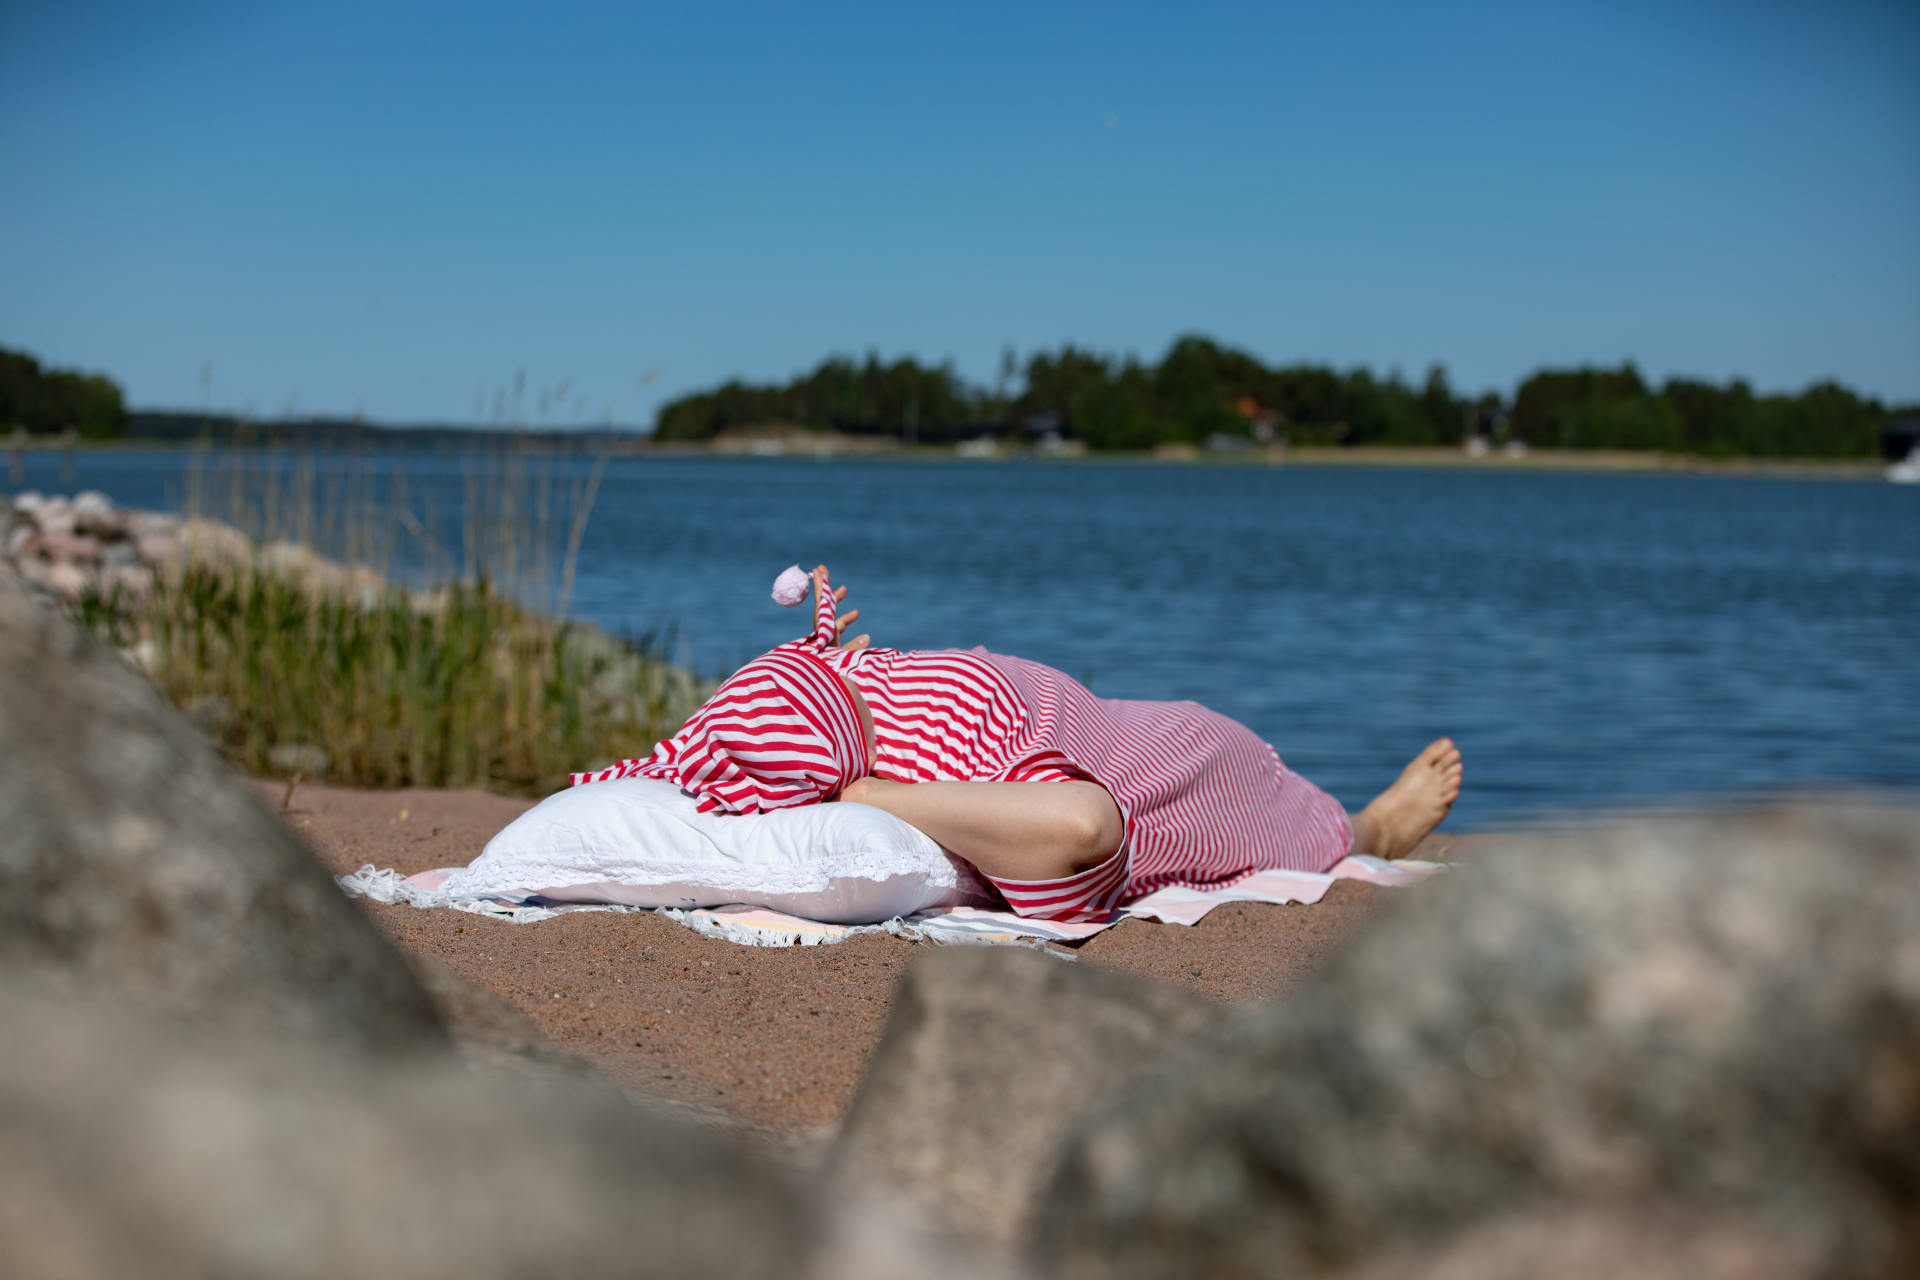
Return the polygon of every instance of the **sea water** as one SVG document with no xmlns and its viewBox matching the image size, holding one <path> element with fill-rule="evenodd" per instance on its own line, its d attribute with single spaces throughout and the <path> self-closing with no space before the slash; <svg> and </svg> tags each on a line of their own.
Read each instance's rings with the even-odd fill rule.
<svg viewBox="0 0 1920 1280">
<path fill-rule="evenodd" d="M 805 630 L 806 613 L 779 609 L 767 594 L 780 568 L 827 562 L 876 645 L 915 648 L 979 645 L 1052 664 L 1110 698 L 1193 699 L 1242 720 L 1350 807 L 1364 803 L 1429 739 L 1451 734 L 1466 756 L 1466 787 L 1449 827 L 1468 830 L 1538 815 L 1828 783 L 1920 784 L 1920 490 L 1865 481 L 1742 476 L 1074 461 L 957 462 L 628 456 L 608 463 L 580 543 L 571 612 L 613 629 L 675 633 L 683 658 L 714 674 Z M 316 462 L 373 475 L 383 496 L 401 473 L 415 519 L 439 521 L 442 545 L 458 547 L 461 508 L 492 461 L 475 455 L 403 453 Z M 217 476 L 223 459 L 183 451 L 125 449 L 81 452 L 72 487 L 101 489 L 122 505 L 179 508 L 191 466 Z M 541 460 L 555 492 L 581 490 L 594 462 L 576 455 Z M 59 490 L 57 456 L 31 454 L 26 487 Z"/>
</svg>

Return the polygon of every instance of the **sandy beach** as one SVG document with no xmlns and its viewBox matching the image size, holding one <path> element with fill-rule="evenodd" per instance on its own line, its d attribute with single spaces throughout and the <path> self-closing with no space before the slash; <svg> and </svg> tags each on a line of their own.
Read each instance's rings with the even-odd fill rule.
<svg viewBox="0 0 1920 1280">
<path fill-rule="evenodd" d="M 837 1124 L 859 1083 L 905 967 L 926 944 L 875 934 L 821 947 L 752 948 L 704 937 L 662 916 L 581 912 L 525 926 L 464 913 L 359 902 L 394 942 L 410 955 L 430 957 L 503 997 L 530 1017 L 558 1047 L 584 1058 L 622 1088 L 668 1099 L 772 1134 L 804 1137 Z M 1283 993 L 1394 891 L 1343 881 L 1316 905 L 1227 904 L 1193 927 L 1130 920 L 1078 946 L 1077 961 L 1172 981 L 1201 999 L 1236 1001 Z M 330 871 L 343 874 L 368 863 L 406 873 L 467 863 L 494 833 L 533 803 L 476 791 L 366 791 L 303 784 L 294 789 L 284 815 Z M 1476 838 L 1435 836 L 1417 854 L 1442 860 L 1470 849 Z M 255 783 L 276 811 L 288 796 L 285 783 Z"/>
</svg>

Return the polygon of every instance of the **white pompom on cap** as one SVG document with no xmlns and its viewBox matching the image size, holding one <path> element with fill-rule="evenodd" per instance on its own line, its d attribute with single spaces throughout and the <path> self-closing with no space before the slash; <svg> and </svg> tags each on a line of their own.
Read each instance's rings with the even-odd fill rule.
<svg viewBox="0 0 1920 1280">
<path fill-rule="evenodd" d="M 771 595 L 774 601 L 784 607 L 796 607 L 804 601 L 812 584 L 812 576 L 804 571 L 796 564 L 781 572 L 774 581 Z"/>
</svg>

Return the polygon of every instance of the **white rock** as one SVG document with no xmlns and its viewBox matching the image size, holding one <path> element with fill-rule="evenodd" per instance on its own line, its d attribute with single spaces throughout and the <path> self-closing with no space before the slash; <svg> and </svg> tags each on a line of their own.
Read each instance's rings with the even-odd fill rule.
<svg viewBox="0 0 1920 1280">
<path fill-rule="evenodd" d="M 89 584 L 89 575 L 75 563 L 63 561 L 47 565 L 41 580 L 52 590 L 67 600 L 78 600 L 85 592 Z"/>
<path fill-rule="evenodd" d="M 87 491 L 75 496 L 71 509 L 74 526 L 80 532 L 116 537 L 124 535 L 124 521 L 105 494 L 94 491 Z"/>
<path fill-rule="evenodd" d="M 91 536 L 74 533 L 48 531 L 42 535 L 40 553 L 51 560 L 95 564 L 100 561 L 102 553 L 100 541 Z"/>
<path fill-rule="evenodd" d="M 71 505 L 65 497 L 55 496 L 48 499 L 30 514 L 43 532 L 61 534 L 73 532 L 75 523 Z"/>
</svg>

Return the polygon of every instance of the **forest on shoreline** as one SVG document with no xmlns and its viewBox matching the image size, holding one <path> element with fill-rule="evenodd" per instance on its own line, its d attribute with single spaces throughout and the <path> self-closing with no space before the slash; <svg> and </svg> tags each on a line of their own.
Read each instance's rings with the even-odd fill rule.
<svg viewBox="0 0 1920 1280">
<path fill-rule="evenodd" d="M 1715 457 L 1839 458 L 1875 455 L 1887 423 L 1901 412 L 1829 380 L 1794 394 L 1761 394 L 1740 378 L 1723 384 L 1680 377 L 1650 384 L 1630 361 L 1616 368 L 1542 369 L 1507 394 L 1463 394 L 1452 387 L 1443 366 L 1434 365 L 1419 384 L 1357 368 L 1343 371 L 1323 365 L 1270 366 L 1248 353 L 1191 334 L 1176 340 L 1157 363 L 1104 355 L 1069 345 L 1018 359 L 1008 351 L 995 386 L 970 385 L 950 365 L 834 356 L 785 384 L 733 381 L 670 401 L 658 411 L 654 439 L 695 443 L 732 431 L 780 425 L 932 444 L 989 435 L 1054 433 L 1083 440 L 1094 450 L 1140 450 L 1162 445 L 1281 441 L 1302 445 L 1437 446 L 1480 435 L 1496 446 L 1514 440 L 1536 448 L 1654 451 Z"/>
<path fill-rule="evenodd" d="M 127 416 L 121 387 L 105 376 L 43 367 L 37 359 L 26 353 L 0 348 L 0 437 L 22 426 L 32 435 L 60 434 L 71 430 L 86 438 L 113 438 L 126 434 Z"/>
<path fill-rule="evenodd" d="M 1833 381 L 1820 381 L 1795 394 L 1759 393 L 1742 379 L 1720 383 L 1682 377 L 1652 384 L 1632 365 L 1539 370 L 1507 393 L 1460 393 L 1437 364 L 1416 385 L 1395 375 L 1309 364 L 1277 366 L 1203 336 L 1177 338 L 1157 363 L 1106 355 L 1069 345 L 1019 358 L 1009 348 L 993 386 L 968 383 L 948 364 L 833 356 L 786 383 L 730 382 L 668 401 L 658 409 L 652 440 L 695 445 L 732 432 L 791 427 L 937 446 L 985 436 L 1078 439 L 1095 451 L 1139 451 L 1173 443 L 1230 448 L 1273 442 L 1312 446 L 1451 446 L 1477 435 L 1494 447 L 1516 441 L 1532 448 L 1659 452 L 1717 458 L 1857 458 L 1875 455 L 1890 422 L 1920 407 L 1891 407 Z M 228 415 L 127 409 L 120 387 L 106 376 L 45 367 L 29 354 L 0 348 L 0 436 L 22 426 L 31 436 L 75 433 L 83 439 L 221 440 L 297 437 L 340 441 L 456 444 L 501 433 L 490 427 L 387 427 L 363 421 L 251 422 Z M 541 431 L 557 440 L 632 439 L 643 434 L 602 428 L 599 432 Z"/>
</svg>

